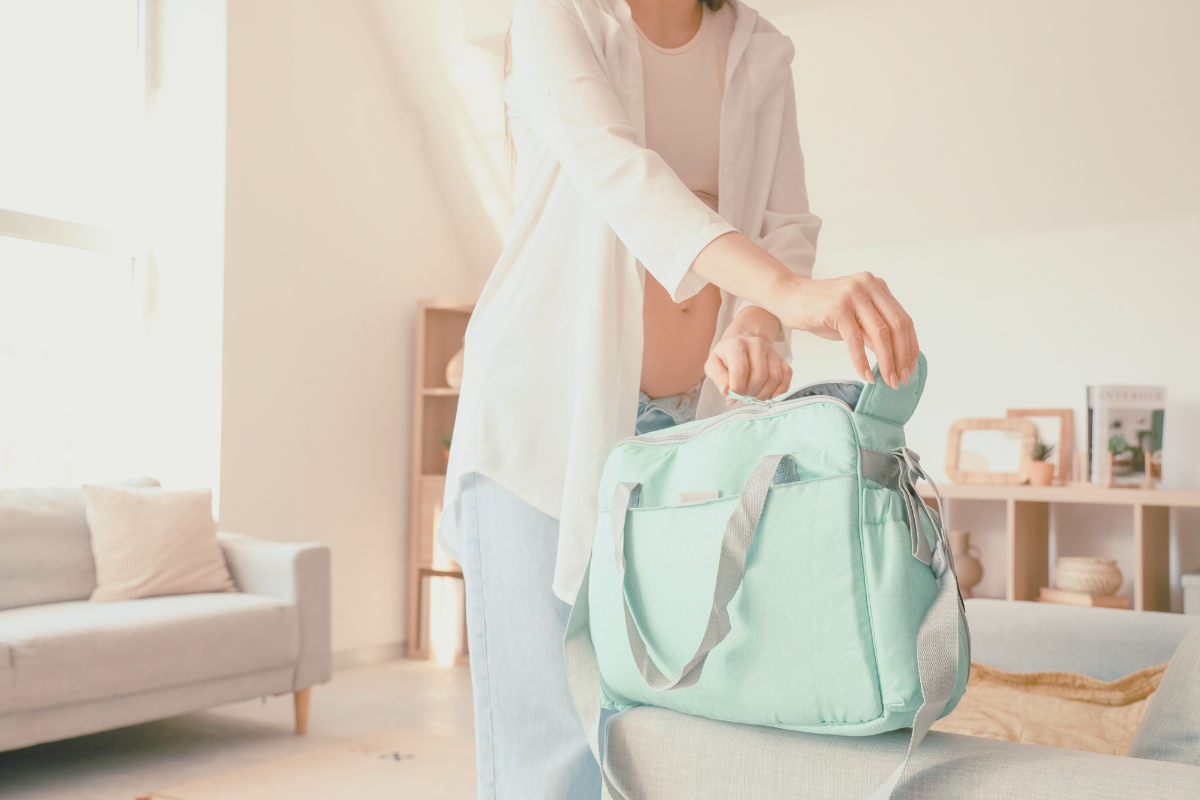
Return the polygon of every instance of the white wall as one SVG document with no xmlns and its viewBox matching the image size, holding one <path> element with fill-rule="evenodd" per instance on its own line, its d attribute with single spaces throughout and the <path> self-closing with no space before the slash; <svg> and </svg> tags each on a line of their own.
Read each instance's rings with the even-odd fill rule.
<svg viewBox="0 0 1200 800">
<path fill-rule="evenodd" d="M 998 2 L 770 0 L 766 13 L 798 46 L 794 65 L 812 203 L 824 220 L 818 275 L 869 269 L 885 276 L 916 319 L 932 372 L 927 396 L 909 429 L 912 446 L 940 473 L 946 426 L 956 417 L 998 415 L 1017 405 L 1071 406 L 1083 417 L 1085 384 L 1097 382 L 1165 383 L 1169 388 L 1166 477 L 1175 487 L 1200 488 L 1200 463 L 1188 446 L 1200 438 L 1200 381 L 1190 369 L 1189 330 L 1200 262 L 1200 109 L 1199 6 L 1190 0 Z M 341 3 L 264 1 L 229 6 L 229 81 L 221 527 L 273 539 L 326 541 L 333 547 L 335 651 L 395 645 L 402 637 L 407 517 L 412 305 L 419 296 L 471 293 L 480 275 L 468 268 L 495 244 L 465 240 L 448 212 L 464 209 L 460 178 L 433 171 L 449 157 L 436 147 L 430 160 L 420 132 L 432 116 L 427 97 L 408 97 L 415 83 L 399 47 L 397 0 Z M 1054 521 L 1058 553 L 1113 553 L 1132 574 L 1130 525 L 1093 506 L 1058 512 Z M 959 503 L 950 522 L 971 529 L 984 549 L 983 595 L 1003 594 L 1002 515 L 993 505 Z M 849 374 L 841 347 L 802 336 L 796 347 L 799 378 Z M 1200 569 L 1200 514 L 1174 516 L 1173 571 Z"/>
<path fill-rule="evenodd" d="M 1200 381 L 1190 343 L 1200 289 L 1200 129 L 1200 5 L 1190 0 L 1002 0 L 858 0 L 820 3 L 774 0 L 770 19 L 796 42 L 795 77 L 812 208 L 824 218 L 817 277 L 869 270 L 883 276 L 913 316 L 932 371 L 925 398 L 908 429 L 910 442 L 937 475 L 942 469 L 947 425 L 958 416 L 1001 416 L 1011 407 L 1074 407 L 1077 442 L 1085 442 L 1087 383 L 1160 383 L 1169 386 L 1164 475 L 1170 487 L 1200 489 Z M 1057 554 L 1117 556 L 1127 577 L 1123 592 L 1131 593 L 1133 523 L 1099 507 L 1059 508 L 1053 520 Z M 1003 596 L 1003 510 L 992 504 L 959 502 L 950 524 L 970 529 L 983 550 L 982 595 Z M 1173 513 L 1172 562 L 1174 604 L 1179 608 L 1178 572 L 1200 570 L 1200 514 Z M 843 346 L 802 336 L 795 342 L 798 378 L 849 374 Z"/>
<path fill-rule="evenodd" d="M 468 294 L 477 289 L 434 174 L 429 170 L 420 125 L 399 91 L 369 6 L 362 2 L 329 3 L 318 0 L 265 0 L 228 6 L 228 141 L 221 507 L 221 528 L 276 540 L 321 541 L 331 545 L 333 569 L 333 648 L 338 653 L 396 647 L 403 638 L 407 537 L 413 309 L 418 297 Z"/>
</svg>

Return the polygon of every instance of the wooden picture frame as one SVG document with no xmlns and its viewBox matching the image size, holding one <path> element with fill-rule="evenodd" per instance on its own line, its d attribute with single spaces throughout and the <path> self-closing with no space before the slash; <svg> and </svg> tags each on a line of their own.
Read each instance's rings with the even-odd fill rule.
<svg viewBox="0 0 1200 800">
<path fill-rule="evenodd" d="M 1057 447 L 1058 460 L 1056 465 L 1055 478 L 1061 480 L 1064 484 L 1074 479 L 1074 445 L 1073 441 L 1074 425 L 1074 414 L 1073 409 L 1007 409 L 1006 417 L 1028 418 L 1033 417 L 1060 417 L 1060 432 Z"/>
<path fill-rule="evenodd" d="M 1030 453 L 1037 436 L 1037 427 L 1032 421 L 1019 417 L 1000 418 L 967 418 L 956 420 L 948 430 L 945 471 L 948 478 L 955 483 L 1014 485 L 1025 483 L 1028 479 L 1028 465 L 1030 461 Z M 965 471 L 959 468 L 962 433 L 973 430 L 988 430 L 1011 431 L 1021 434 L 1019 464 L 1016 472 Z"/>
</svg>

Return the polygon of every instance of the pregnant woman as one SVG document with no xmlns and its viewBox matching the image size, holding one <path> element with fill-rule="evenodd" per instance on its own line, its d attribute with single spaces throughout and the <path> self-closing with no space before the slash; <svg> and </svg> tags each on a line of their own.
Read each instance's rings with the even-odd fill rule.
<svg viewBox="0 0 1200 800">
<path fill-rule="evenodd" d="M 867 273 L 821 281 L 810 278 L 820 220 L 809 211 L 791 73 L 792 44 L 751 8 L 730 0 L 517 0 L 510 33 L 511 66 L 504 89 L 515 160 L 516 212 L 509 239 L 475 309 L 466 335 L 465 366 L 438 540 L 464 568 L 481 798 L 598 798 L 601 781 L 568 692 L 562 645 L 566 623 L 589 556 L 599 508 L 597 489 L 607 453 L 619 439 L 723 411 L 730 391 L 763 399 L 785 392 L 791 380 L 789 332 L 794 329 L 845 342 L 856 373 L 871 381 L 865 346 L 874 350 L 884 381 L 896 388 L 915 368 L 918 346 L 912 322 L 883 281 Z"/>
</svg>

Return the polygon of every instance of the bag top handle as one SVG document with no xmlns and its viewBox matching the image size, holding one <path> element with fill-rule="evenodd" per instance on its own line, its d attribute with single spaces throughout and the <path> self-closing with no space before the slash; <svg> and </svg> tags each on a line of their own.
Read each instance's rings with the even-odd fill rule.
<svg viewBox="0 0 1200 800">
<path fill-rule="evenodd" d="M 882 381 L 878 363 L 874 368 L 875 383 L 866 384 L 854 410 L 856 414 L 862 414 L 901 426 L 906 424 L 914 412 L 923 392 L 927 375 L 927 363 L 923 353 L 918 353 L 917 367 L 907 384 L 901 384 L 898 390 L 894 390 Z"/>
</svg>

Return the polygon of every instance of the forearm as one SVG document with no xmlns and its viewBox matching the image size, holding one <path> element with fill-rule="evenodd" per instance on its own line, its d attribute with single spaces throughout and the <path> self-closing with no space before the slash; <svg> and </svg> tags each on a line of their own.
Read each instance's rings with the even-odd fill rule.
<svg viewBox="0 0 1200 800">
<path fill-rule="evenodd" d="M 691 271 L 707 281 L 766 310 L 778 326 L 783 309 L 781 302 L 795 292 L 798 284 L 806 280 L 792 273 L 782 262 L 738 232 L 730 232 L 711 241 L 692 262 Z"/>
<path fill-rule="evenodd" d="M 722 340 L 738 337 L 756 337 L 772 343 L 777 340 L 782 329 L 782 323 L 774 314 L 760 307 L 754 306 L 747 306 L 740 310 L 722 335 Z"/>
<path fill-rule="evenodd" d="M 882 280 L 868 272 L 848 276 L 817 280 L 794 274 L 777 258 L 739 233 L 731 232 L 711 240 L 692 261 L 690 271 L 701 278 L 770 312 L 786 327 L 846 343 L 856 371 L 867 383 L 874 380 L 865 349 L 869 346 L 876 354 L 883 380 L 894 389 L 907 380 L 916 367 L 919 346 L 912 321 Z"/>
</svg>

